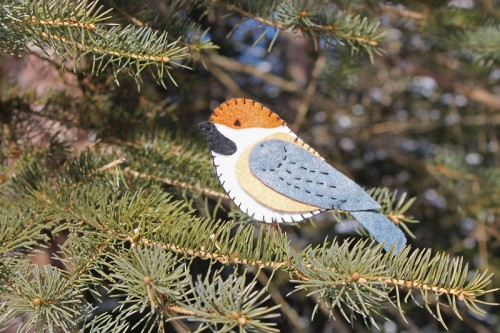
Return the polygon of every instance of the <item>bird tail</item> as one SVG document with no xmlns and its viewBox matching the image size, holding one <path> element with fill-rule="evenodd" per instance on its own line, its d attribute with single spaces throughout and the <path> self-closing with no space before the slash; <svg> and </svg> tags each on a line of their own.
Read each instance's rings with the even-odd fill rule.
<svg viewBox="0 0 500 333">
<path fill-rule="evenodd" d="M 355 217 L 374 238 L 374 239 L 380 243 L 384 243 L 384 248 L 388 251 L 393 245 L 395 253 L 399 252 L 406 244 L 406 238 L 401 230 L 391 221 L 381 213 L 375 210 L 367 210 L 365 211 L 350 211 L 349 213 Z"/>
</svg>

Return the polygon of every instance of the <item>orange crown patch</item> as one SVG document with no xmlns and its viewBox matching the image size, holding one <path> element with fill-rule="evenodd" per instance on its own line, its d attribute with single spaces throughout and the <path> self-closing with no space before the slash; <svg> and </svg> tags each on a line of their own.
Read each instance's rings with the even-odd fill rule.
<svg viewBox="0 0 500 333">
<path fill-rule="evenodd" d="M 210 118 L 211 122 L 219 124 L 222 124 L 235 129 L 256 127 L 267 128 L 273 128 L 286 125 L 286 122 L 268 108 L 257 102 L 250 99 L 234 98 L 220 104 L 214 111 Z"/>
</svg>

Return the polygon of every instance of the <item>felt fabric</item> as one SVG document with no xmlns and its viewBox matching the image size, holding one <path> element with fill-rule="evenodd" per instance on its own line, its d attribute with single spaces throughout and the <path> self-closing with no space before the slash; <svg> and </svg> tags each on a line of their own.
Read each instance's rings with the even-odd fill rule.
<svg viewBox="0 0 500 333">
<path fill-rule="evenodd" d="M 406 239 L 403 233 L 395 224 L 382 214 L 377 211 L 371 210 L 365 211 L 351 211 L 350 214 L 354 216 L 373 237 L 379 242 L 384 244 L 384 248 L 388 251 L 394 244 L 394 251 L 399 252 L 404 246 L 406 242 Z"/>
<path fill-rule="evenodd" d="M 322 159 L 297 146 L 292 143 L 281 140 L 271 139 L 259 143 L 251 150 L 249 163 L 252 173 L 260 180 L 271 188 L 295 200 L 325 209 L 339 209 L 347 211 L 370 210 L 379 209 L 380 205 L 374 200 L 360 187 L 353 181 L 335 169 Z"/>
<path fill-rule="evenodd" d="M 221 134 L 235 142 L 237 146 L 237 152 L 231 155 L 223 155 L 212 151 L 213 161 L 216 174 L 222 186 L 234 203 L 245 213 L 256 220 L 269 223 L 274 222 L 298 222 L 324 211 L 320 209 L 304 212 L 288 212 L 275 209 L 258 201 L 244 190 L 237 178 L 237 162 L 244 151 L 249 147 L 253 147 L 255 143 L 277 133 L 281 133 L 296 138 L 296 136 L 287 126 L 280 126 L 276 128 L 252 128 L 236 129 L 220 124 L 215 124 L 216 128 Z"/>
<path fill-rule="evenodd" d="M 287 212 L 307 212 L 316 210 L 320 207 L 305 204 L 296 200 L 290 198 L 270 188 L 253 175 L 250 169 L 249 161 L 250 159 L 250 153 L 254 146 L 253 145 L 246 148 L 241 154 L 236 163 L 236 171 L 238 182 L 245 191 L 245 192 L 264 205 L 277 210 Z M 285 133 L 275 133 L 265 138 L 264 140 L 277 139 L 293 143 L 297 142 L 297 138 Z M 255 144 L 258 144 L 262 141 L 260 141 Z"/>
<path fill-rule="evenodd" d="M 249 165 L 252 173 L 260 180 L 272 189 L 295 200 L 325 209 L 339 209 L 350 212 L 367 230 L 379 242 L 384 243 L 384 248 L 388 251 L 393 244 L 396 252 L 402 249 L 406 242 L 403 232 L 392 222 L 376 210 L 380 208 L 379 204 L 374 200 L 360 187 L 350 179 L 335 169 L 322 159 L 294 144 L 283 140 L 275 139 L 268 139 L 260 142 L 254 146 L 250 153 Z"/>
<path fill-rule="evenodd" d="M 213 151 L 223 155 L 232 155 L 237 151 L 237 147 L 235 143 L 231 140 L 219 132 L 214 124 L 208 121 L 198 124 L 198 128 L 199 128 L 207 134 L 209 148 Z"/>
<path fill-rule="evenodd" d="M 256 127 L 263 128 L 273 128 L 286 125 L 285 121 L 280 118 L 277 114 L 261 104 L 250 99 L 236 98 L 222 103 L 215 109 L 210 118 L 211 122 L 227 126 L 231 128 L 235 128 L 239 129 Z"/>
<path fill-rule="evenodd" d="M 238 98 L 229 100 L 215 109 L 209 121 L 199 126 L 208 136 L 216 173 L 222 186 L 234 203 L 245 213 L 255 219 L 265 222 L 297 222 L 329 209 L 339 209 L 350 212 L 379 242 L 383 242 L 386 250 L 393 246 L 397 252 L 404 246 L 406 240 L 402 231 L 383 215 L 375 210 L 381 207 L 358 185 L 325 162 L 320 155 L 296 136 L 279 116 L 260 104 L 251 100 Z"/>
</svg>

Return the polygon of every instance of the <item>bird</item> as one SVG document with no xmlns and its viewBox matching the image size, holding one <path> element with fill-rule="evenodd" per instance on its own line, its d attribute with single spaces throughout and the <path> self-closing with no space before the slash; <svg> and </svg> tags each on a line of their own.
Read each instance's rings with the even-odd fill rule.
<svg viewBox="0 0 500 333">
<path fill-rule="evenodd" d="M 299 222 L 325 211 L 338 210 L 350 213 L 372 236 L 377 242 L 382 243 L 386 251 L 399 252 L 406 244 L 405 235 L 395 224 L 379 211 L 381 206 L 355 182 L 334 168 L 317 152 L 297 136 L 280 116 L 262 104 L 250 99 L 234 98 L 222 103 L 215 108 L 208 121 L 198 124 L 198 128 L 207 134 L 208 146 L 211 151 L 215 172 L 221 185 L 231 200 L 247 215 L 258 221 L 269 223 Z"/>
</svg>

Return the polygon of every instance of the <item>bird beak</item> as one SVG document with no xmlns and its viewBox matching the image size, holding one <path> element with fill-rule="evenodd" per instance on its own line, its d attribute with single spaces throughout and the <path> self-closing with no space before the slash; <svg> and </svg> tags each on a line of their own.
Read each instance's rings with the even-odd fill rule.
<svg viewBox="0 0 500 333">
<path fill-rule="evenodd" d="M 198 128 L 199 129 L 205 133 L 208 133 L 211 129 L 212 127 L 210 121 L 207 121 L 200 123 L 196 125 Z"/>
</svg>

